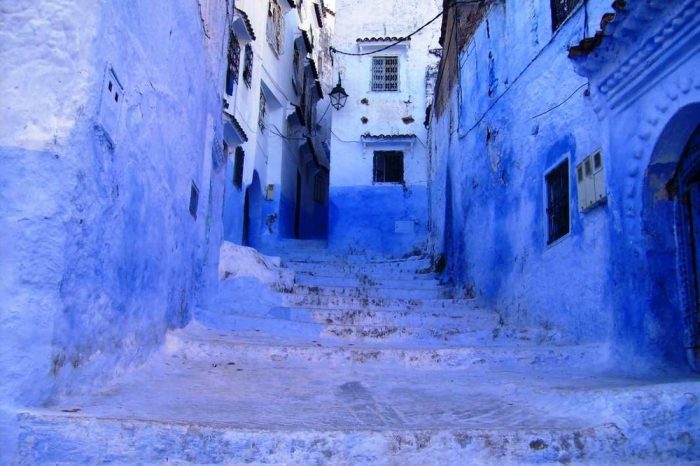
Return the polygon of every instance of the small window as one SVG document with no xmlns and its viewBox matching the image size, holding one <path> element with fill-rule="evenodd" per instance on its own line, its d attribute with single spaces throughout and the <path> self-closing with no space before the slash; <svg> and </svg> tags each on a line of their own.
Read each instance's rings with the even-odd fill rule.
<svg viewBox="0 0 700 466">
<path fill-rule="evenodd" d="M 559 28 L 559 27 L 568 17 L 573 11 L 581 2 L 581 0 L 551 0 L 552 26 L 553 31 Z"/>
<path fill-rule="evenodd" d="M 607 197 L 605 175 L 602 159 L 602 153 L 599 151 L 585 158 L 577 167 L 578 181 L 577 186 L 579 202 L 579 211 L 586 212 L 598 206 L 606 203 Z"/>
<path fill-rule="evenodd" d="M 193 181 L 191 187 L 191 192 L 189 206 L 189 212 L 196 221 L 197 216 L 199 197 L 199 189 Z"/>
<path fill-rule="evenodd" d="M 545 177 L 546 184 L 548 231 L 548 244 L 551 244 L 569 233 L 570 227 L 569 184 L 569 163 L 567 159 L 552 170 Z"/>
<path fill-rule="evenodd" d="M 235 153 L 235 159 L 233 177 L 233 185 L 239 189 L 242 189 L 242 185 L 245 153 L 241 147 L 237 147 Z"/>
<path fill-rule="evenodd" d="M 400 151 L 374 151 L 374 174 L 373 179 L 375 183 L 404 183 L 404 154 Z"/>
<path fill-rule="evenodd" d="M 373 57 L 372 62 L 372 80 L 371 87 L 372 91 L 399 91 L 399 62 L 397 56 L 391 56 L 389 57 Z"/>
<path fill-rule="evenodd" d="M 241 50 L 239 41 L 236 34 L 232 33 L 230 40 L 228 54 L 228 65 L 226 81 L 226 92 L 229 96 L 233 95 L 233 91 L 236 84 L 238 85 L 240 64 L 240 56 Z"/>
<path fill-rule="evenodd" d="M 244 82 L 246 86 L 250 88 L 252 84 L 253 62 L 253 50 L 251 44 L 246 44 L 245 49 L 243 76 Z"/>
<path fill-rule="evenodd" d="M 266 127 L 266 111 L 267 113 L 266 98 L 262 88 L 260 93 L 259 110 L 259 114 L 258 125 L 261 130 L 264 130 Z"/>
<path fill-rule="evenodd" d="M 270 0 L 268 9 L 267 32 L 267 38 L 268 42 L 277 56 L 281 55 L 283 50 L 284 23 L 283 20 L 282 10 L 277 0 Z"/>
</svg>

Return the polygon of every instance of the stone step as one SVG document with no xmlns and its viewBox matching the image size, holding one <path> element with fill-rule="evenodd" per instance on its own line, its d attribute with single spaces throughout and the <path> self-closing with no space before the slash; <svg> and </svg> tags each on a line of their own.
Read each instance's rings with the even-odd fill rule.
<svg viewBox="0 0 700 466">
<path fill-rule="evenodd" d="M 418 309 L 435 311 L 448 309 L 452 310 L 473 308 L 476 303 L 471 299 L 448 299 L 442 298 L 436 299 L 397 298 L 375 297 L 356 297 L 309 294 L 300 294 L 282 293 L 282 306 L 291 307 L 353 310 L 376 310 L 399 311 L 414 310 Z"/>
<path fill-rule="evenodd" d="M 439 280 L 440 276 L 434 272 L 418 273 L 414 271 L 396 271 L 389 273 L 384 271 L 374 272 L 370 270 L 360 271 L 349 271 L 337 268 L 327 268 L 309 267 L 310 270 L 294 270 L 295 276 L 310 277 L 321 279 L 325 278 L 364 279 L 365 277 L 376 280 L 383 280 L 390 279 L 415 282 L 416 281 L 425 281 Z"/>
<path fill-rule="evenodd" d="M 329 322 L 316 322 L 305 320 L 294 320 L 283 318 L 250 316 L 238 314 L 219 315 L 215 316 L 203 314 L 199 318 L 203 323 L 218 329 L 241 332 L 261 332 L 268 336 L 272 336 L 304 338 L 309 341 L 314 340 L 323 344 L 325 341 L 364 342 L 372 341 L 378 344 L 393 344 L 406 343 L 415 345 L 433 340 L 437 340 L 459 345 L 515 344 L 519 345 L 548 344 L 559 343 L 559 337 L 554 332 L 536 328 L 514 328 L 499 326 L 497 322 L 475 319 L 454 321 L 441 325 L 429 320 L 425 326 L 416 326 L 381 324 L 374 321 L 360 324 L 344 324 Z"/>
<path fill-rule="evenodd" d="M 375 310 L 357 309 L 336 309 L 279 307 L 271 309 L 266 316 L 269 317 L 293 321 L 323 324 L 350 325 L 379 325 L 417 327 L 446 326 L 458 326 L 462 327 L 471 326 L 502 326 L 499 315 L 495 312 L 469 308 L 427 310 L 421 309 L 395 311 L 380 309 Z"/>
<path fill-rule="evenodd" d="M 375 260 L 363 258 L 354 258 L 350 257 L 340 258 L 329 256 L 325 257 L 321 256 L 316 258 L 302 258 L 294 260 L 286 257 L 281 260 L 284 266 L 296 271 L 307 271 L 312 272 L 326 269 L 330 270 L 365 273 L 390 273 L 400 271 L 416 273 L 423 271 L 428 271 L 432 265 L 430 258 L 421 258 L 394 260 Z"/>
<path fill-rule="evenodd" d="M 295 283 L 308 286 L 339 287 L 377 287 L 397 289 L 438 289 L 442 287 L 438 279 L 432 278 L 418 279 L 412 278 L 394 277 L 376 278 L 365 275 L 353 276 L 344 276 L 332 277 L 312 275 L 307 273 L 297 273 L 295 276 Z"/>
<path fill-rule="evenodd" d="M 224 361 L 231 360 L 258 367 L 268 364 L 301 365 L 313 364 L 328 367 L 353 365 L 362 366 L 372 365 L 424 369 L 514 370 L 525 367 L 529 370 L 590 369 L 599 361 L 607 361 L 608 346 L 598 344 L 570 346 L 516 346 L 512 345 L 458 346 L 440 340 L 426 341 L 415 341 L 410 345 L 403 342 L 394 345 L 360 341 L 351 343 L 326 340 L 307 340 L 305 336 L 297 337 L 284 337 L 267 335 L 262 332 L 241 332 L 216 329 L 217 339 L 210 339 L 212 330 L 191 323 L 186 329 L 169 333 L 166 347 L 180 351 L 184 348 L 207 348 L 203 353 L 208 360 Z M 197 351 L 189 351 L 186 357 L 197 357 Z"/>
<path fill-rule="evenodd" d="M 349 287 L 333 286 L 312 286 L 295 284 L 291 293 L 298 296 L 321 296 L 334 297 L 367 298 L 404 299 L 416 299 L 423 300 L 447 298 L 451 298 L 452 294 L 452 290 L 445 287 L 417 288 L 388 288 L 380 286 Z"/>
<path fill-rule="evenodd" d="M 249 429 L 224 424 L 92 417 L 37 413 L 26 413 L 20 416 L 20 440 L 18 465 L 53 464 L 221 464 L 334 465 L 375 466 L 432 464 L 443 465 L 461 464 L 476 465 L 555 464 L 568 463 L 596 465 L 608 464 L 625 465 L 641 465 L 644 459 L 661 455 L 674 458 L 663 462 L 670 466 L 692 458 L 698 449 L 693 447 L 684 448 L 676 442 L 654 455 L 650 447 L 639 446 L 628 452 L 627 445 L 632 442 L 617 425 L 609 424 L 571 428 L 471 429 L 332 429 L 314 430 L 301 427 L 297 429 Z"/>
</svg>

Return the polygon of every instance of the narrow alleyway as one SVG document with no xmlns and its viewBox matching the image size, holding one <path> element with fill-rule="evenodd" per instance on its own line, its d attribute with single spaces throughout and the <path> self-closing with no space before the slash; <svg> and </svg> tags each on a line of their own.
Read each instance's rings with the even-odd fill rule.
<svg viewBox="0 0 700 466">
<path fill-rule="evenodd" d="M 666 465 L 688 452 L 678 450 L 678 444 L 692 450 L 691 424 L 685 417 L 700 396 L 700 387 L 688 380 L 633 380 L 602 374 L 595 361 L 604 361 L 605 346 L 564 346 L 552 329 L 511 327 L 494 310 L 477 308 L 470 300 L 452 298 L 450 289 L 440 285 L 427 257 L 364 262 L 362 257 L 328 255 L 318 242 L 303 242 L 283 260 L 295 273 L 295 284 L 265 316 L 242 313 L 220 315 L 215 329 L 195 321 L 183 329 L 170 332 L 162 349 L 144 365 L 125 374 L 91 395 L 61 398 L 54 407 L 28 412 L 21 417 L 20 453 L 25 465 L 41 461 L 53 464 L 110 462 L 121 464 L 164 461 L 175 464 L 192 461 L 200 463 L 236 462 L 282 464 L 466 464 L 500 464 L 551 461 L 599 464 L 655 462 L 662 456 Z"/>
</svg>

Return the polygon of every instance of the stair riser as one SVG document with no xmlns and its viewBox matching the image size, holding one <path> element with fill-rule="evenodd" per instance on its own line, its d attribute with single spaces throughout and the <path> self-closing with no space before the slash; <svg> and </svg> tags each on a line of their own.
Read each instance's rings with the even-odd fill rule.
<svg viewBox="0 0 700 466">
<path fill-rule="evenodd" d="M 219 343 L 215 342 L 210 345 L 206 360 L 217 357 L 224 361 L 234 360 L 243 365 L 267 365 L 274 363 L 289 365 L 316 364 L 327 364 L 330 370 L 333 366 L 357 365 L 362 366 L 383 366 L 388 365 L 417 369 L 462 369 L 485 370 L 509 370 L 526 367 L 532 370 L 544 369 L 548 371 L 560 369 L 573 370 L 585 369 L 589 370 L 599 361 L 605 361 L 608 353 L 599 346 L 555 347 L 544 348 L 503 346 L 493 347 L 467 347 L 432 349 L 405 349 L 389 348 L 355 349 L 351 347 L 297 346 L 276 346 L 252 345 L 241 343 Z"/>
<path fill-rule="evenodd" d="M 402 280 L 398 279 L 376 279 L 365 277 L 360 278 L 354 277 L 320 277 L 302 274 L 295 274 L 295 283 L 307 286 L 344 287 L 376 287 L 398 289 L 423 289 L 428 290 L 439 289 L 441 286 L 439 281 L 434 279 L 419 280 L 411 279 Z"/>
<path fill-rule="evenodd" d="M 433 325 L 432 327 L 397 325 L 383 325 L 374 323 L 366 325 L 340 325 L 321 322 L 298 321 L 273 318 L 263 318 L 238 315 L 216 316 L 217 328 L 230 331 L 258 331 L 279 336 L 303 337 L 309 340 L 318 339 L 334 340 L 340 342 L 375 342 L 388 343 L 447 342 L 468 346 L 478 346 L 492 344 L 525 344 L 540 343 L 544 341 L 551 343 L 556 340 L 547 337 L 546 332 L 535 331 L 507 332 L 488 322 L 465 321 L 461 327 L 455 327 L 455 320 L 442 328 Z"/>
<path fill-rule="evenodd" d="M 357 298 L 330 296 L 304 295 L 282 294 L 282 305 L 292 307 L 355 310 L 395 311 L 399 312 L 409 310 L 419 310 L 432 311 L 449 310 L 453 311 L 473 308 L 474 304 L 469 300 L 435 299 L 399 299 L 377 298 Z"/>
<path fill-rule="evenodd" d="M 489 326 L 494 327 L 498 325 L 498 315 L 494 313 L 478 312 L 464 310 L 448 313 L 442 311 L 433 313 L 420 311 L 409 312 L 405 311 L 401 312 L 364 311 L 352 310 L 341 311 L 335 310 L 306 310 L 290 308 L 284 311 L 273 315 L 295 321 L 302 321 L 314 323 L 344 325 L 379 325 L 413 327 L 421 327 L 425 328 L 454 326 L 464 328 L 469 328 Z"/>
<path fill-rule="evenodd" d="M 341 264 L 329 261 L 325 262 L 317 262 L 295 261 L 283 260 L 283 265 L 295 271 L 304 272 L 316 272 L 322 275 L 327 272 L 335 273 L 339 272 L 355 274 L 384 274 L 401 272 L 406 273 L 421 274 L 421 272 L 426 272 L 431 268 L 431 264 L 429 260 L 419 261 L 388 263 L 349 263 Z"/>
<path fill-rule="evenodd" d="M 299 285 L 295 285 L 293 289 L 294 294 L 302 296 L 312 296 L 345 297 L 356 298 L 377 298 L 400 299 L 446 299 L 451 298 L 451 290 L 447 289 L 403 289 L 372 287 L 360 288 L 322 287 Z"/>
<path fill-rule="evenodd" d="M 578 430 L 556 429 L 489 430 L 484 429 L 445 430 L 319 431 L 279 430 L 274 431 L 227 428 L 214 425 L 197 425 L 115 420 L 22 415 L 20 421 L 19 465 L 48 464 L 165 464 L 197 463 L 202 464 L 326 464 L 330 465 L 463 464 L 525 464 L 562 463 L 613 464 L 658 454 L 652 444 L 632 444 L 620 429 L 612 424 Z M 700 447 L 677 441 L 666 446 L 664 453 L 667 457 L 690 460 L 700 454 Z"/>
</svg>

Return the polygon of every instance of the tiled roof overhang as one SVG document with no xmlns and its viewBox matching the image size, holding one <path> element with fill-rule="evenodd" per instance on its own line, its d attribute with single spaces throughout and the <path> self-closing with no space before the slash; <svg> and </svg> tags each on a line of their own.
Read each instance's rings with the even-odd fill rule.
<svg viewBox="0 0 700 466">
<path fill-rule="evenodd" d="M 241 21 L 249 37 L 249 40 L 256 40 L 256 36 L 253 29 L 251 22 L 247 14 L 242 10 L 238 8 L 235 9 L 234 21 L 239 20 Z"/>
</svg>

